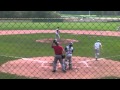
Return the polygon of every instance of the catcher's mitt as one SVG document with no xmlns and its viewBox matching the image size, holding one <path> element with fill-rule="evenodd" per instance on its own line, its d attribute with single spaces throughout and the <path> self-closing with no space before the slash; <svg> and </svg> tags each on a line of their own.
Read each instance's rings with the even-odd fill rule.
<svg viewBox="0 0 120 90">
<path fill-rule="evenodd" d="M 65 55 L 61 55 L 62 57 L 63 60 L 65 57 Z"/>
</svg>

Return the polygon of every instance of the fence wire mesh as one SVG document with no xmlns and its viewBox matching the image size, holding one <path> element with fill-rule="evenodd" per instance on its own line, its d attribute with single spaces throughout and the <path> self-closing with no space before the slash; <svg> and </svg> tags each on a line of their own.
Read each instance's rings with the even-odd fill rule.
<svg viewBox="0 0 120 90">
<path fill-rule="evenodd" d="M 104 79 L 111 78 L 120 78 L 120 22 L 120 18 L 84 18 L 77 18 L 73 17 L 75 18 L 1 18 L 0 21 L 0 75 L 0 79 L 29 79 L 33 78 L 40 79 L 99 79 L 106 78 Z M 61 58 L 63 57 L 60 55 L 65 55 L 65 58 Z"/>
</svg>

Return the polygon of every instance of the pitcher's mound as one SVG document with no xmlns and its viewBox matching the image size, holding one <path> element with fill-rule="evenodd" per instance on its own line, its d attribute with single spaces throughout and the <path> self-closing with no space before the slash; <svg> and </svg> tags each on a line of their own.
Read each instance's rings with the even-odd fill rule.
<svg viewBox="0 0 120 90">
<path fill-rule="evenodd" d="M 70 39 L 62 39 L 61 38 L 60 43 L 64 43 L 64 44 L 72 42 L 74 43 L 75 42 L 80 42 L 78 40 Z M 51 38 L 47 38 L 49 39 L 44 39 L 36 40 L 36 42 L 45 43 L 50 43 L 54 40 Z"/>
</svg>

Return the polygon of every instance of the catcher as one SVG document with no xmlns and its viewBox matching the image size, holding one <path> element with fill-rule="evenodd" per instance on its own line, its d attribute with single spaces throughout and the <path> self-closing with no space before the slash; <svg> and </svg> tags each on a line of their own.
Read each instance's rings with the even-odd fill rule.
<svg viewBox="0 0 120 90">
<path fill-rule="evenodd" d="M 67 70 L 67 64 L 68 66 L 69 64 L 69 69 L 72 69 L 72 60 L 73 48 L 73 43 L 71 42 L 70 41 L 69 46 L 68 44 L 65 48 L 66 55 L 65 62 L 65 67 Z M 68 61 L 68 64 L 67 63 Z"/>
<path fill-rule="evenodd" d="M 63 59 L 64 55 L 64 51 L 63 47 L 58 44 L 60 43 L 55 40 L 54 39 L 51 46 L 54 50 L 55 54 L 53 64 L 53 71 L 51 72 L 56 72 L 57 61 L 59 60 L 59 61 L 61 65 L 63 73 L 64 72 L 66 72 L 64 63 Z"/>
</svg>

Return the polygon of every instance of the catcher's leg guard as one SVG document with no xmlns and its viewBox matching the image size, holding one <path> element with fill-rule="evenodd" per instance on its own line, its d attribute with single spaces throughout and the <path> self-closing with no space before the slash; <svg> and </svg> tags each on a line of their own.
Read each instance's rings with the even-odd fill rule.
<svg viewBox="0 0 120 90">
<path fill-rule="evenodd" d="M 72 69 L 72 57 L 70 57 L 69 60 L 69 69 Z"/>
<path fill-rule="evenodd" d="M 65 65 L 65 71 L 67 68 L 67 61 L 66 59 L 64 63 Z"/>
<path fill-rule="evenodd" d="M 73 56 L 69 55 L 67 57 L 69 68 L 70 69 L 72 69 L 72 57 Z"/>
<path fill-rule="evenodd" d="M 72 64 L 69 64 L 69 69 L 72 69 Z"/>
</svg>

